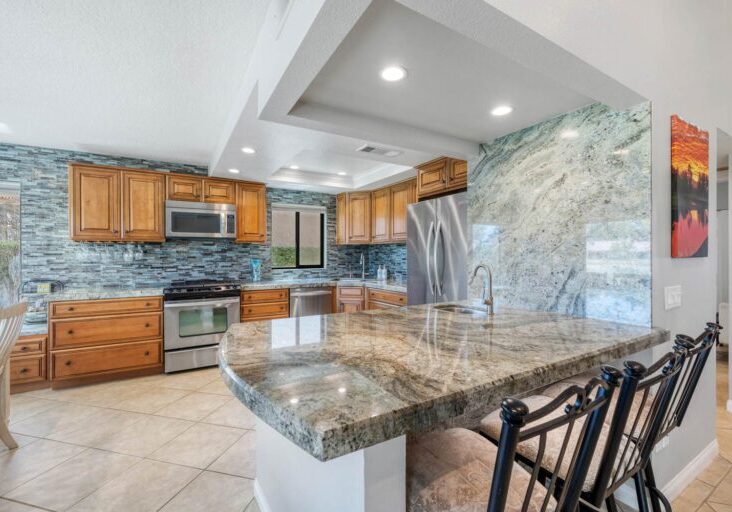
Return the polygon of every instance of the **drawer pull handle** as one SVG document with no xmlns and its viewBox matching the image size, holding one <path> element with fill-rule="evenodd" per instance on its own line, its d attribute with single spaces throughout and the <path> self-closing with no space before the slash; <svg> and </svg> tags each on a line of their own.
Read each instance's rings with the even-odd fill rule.
<svg viewBox="0 0 732 512">
<path fill-rule="evenodd" d="M 145 323 L 145 327 L 148 328 L 150 327 L 150 324 L 149 323 Z"/>
<path fill-rule="evenodd" d="M 66 366 L 70 366 L 72 365 L 72 361 L 71 360 L 67 360 L 65 363 Z"/>
<path fill-rule="evenodd" d="M 26 368 L 21 368 L 19 372 L 19 373 L 23 374 L 28 373 L 29 370 Z"/>
<path fill-rule="evenodd" d="M 147 356 L 151 355 L 150 354 L 150 353 L 149 351 L 145 351 L 144 355 Z"/>
<path fill-rule="evenodd" d="M 73 335 L 74 333 L 75 332 L 71 329 L 67 331 L 68 336 L 69 335 Z"/>
<path fill-rule="evenodd" d="M 146 308 L 147 307 L 151 306 L 151 303 L 147 302 L 145 304 Z"/>
<path fill-rule="evenodd" d="M 29 347 L 27 346 L 23 346 L 19 349 L 22 351 L 24 351 L 24 352 L 29 350 Z"/>
<path fill-rule="evenodd" d="M 72 306 L 71 306 L 66 309 L 69 311 L 74 311 L 75 308 Z"/>
</svg>

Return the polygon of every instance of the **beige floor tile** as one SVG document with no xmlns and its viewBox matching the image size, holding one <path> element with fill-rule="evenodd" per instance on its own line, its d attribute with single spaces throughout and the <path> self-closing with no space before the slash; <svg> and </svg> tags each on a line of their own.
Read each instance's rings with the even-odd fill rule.
<svg viewBox="0 0 732 512">
<path fill-rule="evenodd" d="M 196 390 L 220 378 L 218 367 L 212 369 L 195 370 L 165 375 L 159 382 L 160 386 L 168 388 L 190 390 Z"/>
<path fill-rule="evenodd" d="M 40 509 L 26 505 L 14 502 L 0 498 L 0 512 L 32 512 L 43 511 Z"/>
<path fill-rule="evenodd" d="M 0 454 L 0 494 L 4 494 L 18 486 L 36 477 L 63 462 L 84 451 L 83 447 L 42 439 L 40 439 L 23 447 Z"/>
<path fill-rule="evenodd" d="M 253 498 L 253 480 L 204 471 L 194 480 L 189 484 L 163 508 L 161 512 L 196 512 L 205 511 L 228 512 L 242 512 Z"/>
<path fill-rule="evenodd" d="M 26 446 L 32 442 L 37 441 L 39 438 L 27 436 L 21 434 L 13 433 L 13 437 L 18 445 L 18 447 Z M 4 453 L 10 450 L 0 441 L 0 456 Z"/>
<path fill-rule="evenodd" d="M 174 439 L 151 454 L 149 458 L 161 461 L 200 468 L 206 468 L 239 439 L 245 431 L 233 428 L 198 423 L 193 426 Z"/>
<path fill-rule="evenodd" d="M 16 422 L 21 421 L 42 412 L 60 406 L 59 402 L 26 395 L 11 395 L 10 420 Z"/>
<path fill-rule="evenodd" d="M 727 460 L 732 462 L 732 430 L 717 429 L 717 438 L 721 455 Z"/>
<path fill-rule="evenodd" d="M 732 506 L 732 472 L 728 472 L 724 479 L 719 483 L 714 491 L 709 498 L 710 502 L 718 503 Z"/>
<path fill-rule="evenodd" d="M 70 394 L 65 397 L 65 401 L 82 404 L 103 407 L 113 407 L 126 400 L 132 400 L 139 396 L 143 396 L 149 388 L 129 381 L 123 381 L 121 382 L 113 382 L 100 384 L 78 388 L 77 392 Z"/>
<path fill-rule="evenodd" d="M 229 400 L 202 420 L 202 422 L 244 429 L 255 429 L 256 423 L 256 418 L 254 414 L 236 398 Z"/>
<path fill-rule="evenodd" d="M 104 409 L 83 405 L 68 403 L 61 403 L 59 406 L 37 414 L 29 418 L 16 422 L 11 422 L 9 426 L 11 432 L 39 437 L 44 437 L 56 432 L 82 427 L 87 424 L 96 415 L 104 413 Z"/>
<path fill-rule="evenodd" d="M 719 455 L 705 470 L 698 478 L 701 481 L 710 485 L 715 486 L 725 477 L 732 467 L 732 463 L 731 463 Z"/>
<path fill-rule="evenodd" d="M 234 396 L 229 389 L 225 384 L 221 378 L 219 378 L 204 386 L 198 389 L 199 392 L 217 394 L 225 396 Z"/>
<path fill-rule="evenodd" d="M 93 421 L 90 421 L 81 426 L 77 425 L 71 428 L 49 434 L 47 438 L 59 441 L 91 447 L 97 446 L 109 439 L 113 438 L 115 434 L 125 428 L 145 419 L 148 416 L 138 413 L 109 409 L 104 409 L 93 417 Z"/>
<path fill-rule="evenodd" d="M 704 502 L 714 489 L 715 488 L 699 480 L 696 480 L 687 487 L 677 499 L 673 501 L 672 507 L 675 512 L 693 512 Z"/>
<path fill-rule="evenodd" d="M 18 487 L 5 496 L 8 498 L 32 505 L 54 510 L 66 510 L 99 488 L 107 482 L 118 476 L 140 460 L 139 458 L 121 454 L 93 449 L 89 449 Z"/>
<path fill-rule="evenodd" d="M 707 501 L 706 505 L 710 507 L 713 512 L 732 512 L 732 505 L 728 505 Z"/>
<path fill-rule="evenodd" d="M 717 421 L 717 429 L 723 429 L 732 430 L 732 413 L 726 410 L 726 406 L 718 406 L 717 409 L 716 419 Z"/>
<path fill-rule="evenodd" d="M 249 431 L 227 450 L 213 463 L 209 466 L 208 470 L 254 479 L 256 476 L 256 432 Z"/>
<path fill-rule="evenodd" d="M 210 394 L 193 392 L 159 410 L 156 414 L 158 415 L 183 419 L 194 421 L 198 421 L 210 414 L 213 411 L 217 409 L 230 400 L 228 397 Z"/>
<path fill-rule="evenodd" d="M 200 471 L 192 468 L 148 460 L 143 460 L 78 503 L 71 510 L 75 512 L 120 512 L 124 511 L 145 512 L 156 511 L 161 507 L 198 475 Z"/>
<path fill-rule="evenodd" d="M 153 416 L 149 416 L 115 433 L 112 437 L 92 445 L 93 447 L 125 454 L 145 457 L 179 435 L 195 423 L 189 421 L 171 418 Z"/>
<path fill-rule="evenodd" d="M 253 499 L 245 510 L 244 512 L 261 512 L 261 510 L 256 500 L 257 499 Z"/>
<path fill-rule="evenodd" d="M 186 390 L 172 389 L 156 387 L 150 387 L 140 391 L 135 397 L 124 400 L 112 406 L 113 408 L 135 412 L 146 413 L 155 413 L 167 405 L 191 393 Z"/>
</svg>

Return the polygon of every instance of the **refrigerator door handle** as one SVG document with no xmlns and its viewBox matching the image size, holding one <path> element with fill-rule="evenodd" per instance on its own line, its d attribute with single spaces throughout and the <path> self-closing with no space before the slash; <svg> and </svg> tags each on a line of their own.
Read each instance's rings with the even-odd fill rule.
<svg viewBox="0 0 732 512">
<path fill-rule="evenodd" d="M 434 248 L 435 284 L 438 295 L 443 295 L 445 260 L 445 248 L 442 221 L 438 221 L 435 237 Z M 438 261 L 437 254 L 438 239 L 439 239 L 443 255 L 442 262 L 438 272 Z"/>
<path fill-rule="evenodd" d="M 433 274 L 431 258 L 431 247 L 433 242 L 434 234 L 434 222 L 431 221 L 428 229 L 427 248 L 427 272 L 428 284 L 430 293 L 435 294 L 435 285 L 433 282 Z"/>
</svg>

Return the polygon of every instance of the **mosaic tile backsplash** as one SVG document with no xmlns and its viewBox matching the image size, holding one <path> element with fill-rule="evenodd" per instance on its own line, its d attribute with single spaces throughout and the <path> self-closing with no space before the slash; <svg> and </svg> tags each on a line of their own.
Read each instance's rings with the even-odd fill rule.
<svg viewBox="0 0 732 512">
<path fill-rule="evenodd" d="M 176 280 L 191 279 L 246 280 L 250 278 L 250 258 L 263 259 L 263 278 L 342 276 L 351 272 L 360 273 L 359 257 L 362 252 L 366 255 L 368 273 L 375 276 L 376 264 L 385 263 L 406 272 L 405 245 L 365 246 L 336 246 L 335 241 L 335 196 L 329 194 L 268 188 L 268 204 L 277 203 L 317 205 L 327 208 L 327 269 L 287 270 L 271 269 L 269 240 L 264 244 L 237 244 L 231 241 L 195 240 L 173 240 L 160 244 L 78 243 L 68 239 L 68 190 L 67 163 L 71 161 L 204 175 L 207 169 L 197 166 L 18 145 L 0 144 L 0 180 L 16 181 L 21 183 L 21 212 L 22 280 L 62 281 L 67 289 L 111 287 L 118 288 L 162 287 Z M 43 298 L 31 293 L 23 293 L 32 305 L 29 317 L 46 313 Z M 268 214 L 268 234 L 272 218 Z"/>
<path fill-rule="evenodd" d="M 494 274 L 494 291 L 497 307 L 508 306 L 561 312 L 573 315 L 649 325 L 651 321 L 651 158 L 651 113 L 649 103 L 624 111 L 614 111 L 600 104 L 594 104 L 503 137 L 482 146 L 484 156 L 470 165 L 468 222 L 471 239 L 469 262 L 490 264 Z M 470 288 L 471 298 L 480 296 L 480 282 Z"/>
</svg>

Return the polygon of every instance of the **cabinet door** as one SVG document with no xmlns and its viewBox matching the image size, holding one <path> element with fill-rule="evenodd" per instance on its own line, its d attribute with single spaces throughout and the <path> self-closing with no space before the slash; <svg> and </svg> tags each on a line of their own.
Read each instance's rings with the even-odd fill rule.
<svg viewBox="0 0 732 512">
<path fill-rule="evenodd" d="M 355 302 L 357 301 L 340 301 L 338 311 L 345 313 L 352 313 L 359 312 L 363 310 L 363 302 L 361 301 Z"/>
<path fill-rule="evenodd" d="M 341 245 L 347 243 L 347 193 L 342 193 L 337 195 L 336 200 L 336 244 Z"/>
<path fill-rule="evenodd" d="M 420 198 L 426 196 L 437 194 L 442 192 L 446 189 L 447 183 L 447 158 L 442 158 L 417 166 L 417 194 Z"/>
<path fill-rule="evenodd" d="M 167 178 L 167 198 L 171 200 L 188 201 L 202 201 L 202 179 L 193 176 L 169 175 Z"/>
<path fill-rule="evenodd" d="M 153 174 L 124 171 L 122 175 L 122 239 L 128 241 L 156 241 L 161 242 L 165 240 L 164 223 L 164 182 L 165 176 Z"/>
<path fill-rule="evenodd" d="M 465 188 L 467 185 L 467 177 L 468 173 L 467 162 L 464 160 L 451 160 L 449 167 L 447 187 L 450 189 L 454 189 Z"/>
<path fill-rule="evenodd" d="M 371 217 L 370 213 L 371 199 L 371 192 L 356 192 L 348 194 L 347 237 L 348 243 L 357 243 L 366 244 L 371 241 Z"/>
<path fill-rule="evenodd" d="M 376 190 L 371 193 L 371 217 L 372 221 L 371 232 L 373 242 L 388 242 L 390 238 L 391 197 L 390 188 L 385 188 Z"/>
<path fill-rule="evenodd" d="M 72 240 L 83 241 L 121 241 L 120 218 L 120 174 L 118 170 L 97 169 L 92 167 L 72 166 L 69 171 L 70 236 Z"/>
<path fill-rule="evenodd" d="M 266 243 L 267 223 L 266 188 L 264 184 L 252 183 L 238 183 L 237 188 L 237 242 L 245 242 Z"/>
<path fill-rule="evenodd" d="M 204 196 L 203 200 L 208 203 L 219 203 L 236 204 L 236 183 L 222 180 L 204 179 L 203 184 Z"/>
<path fill-rule="evenodd" d="M 390 221 L 391 241 L 400 242 L 407 240 L 407 206 L 412 203 L 416 202 L 416 180 L 411 180 L 390 187 L 391 201 L 391 214 Z"/>
</svg>

